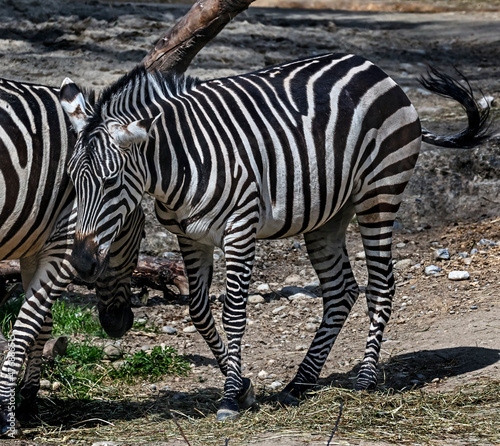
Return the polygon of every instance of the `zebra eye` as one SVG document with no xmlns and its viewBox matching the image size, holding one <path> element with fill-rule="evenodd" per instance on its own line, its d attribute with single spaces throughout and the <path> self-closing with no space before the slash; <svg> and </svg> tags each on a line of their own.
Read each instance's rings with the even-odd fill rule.
<svg viewBox="0 0 500 446">
<path fill-rule="evenodd" d="M 118 178 L 118 176 L 113 176 L 115 177 L 106 178 L 103 183 L 104 188 L 110 188 L 114 186 L 117 182 Z"/>
</svg>

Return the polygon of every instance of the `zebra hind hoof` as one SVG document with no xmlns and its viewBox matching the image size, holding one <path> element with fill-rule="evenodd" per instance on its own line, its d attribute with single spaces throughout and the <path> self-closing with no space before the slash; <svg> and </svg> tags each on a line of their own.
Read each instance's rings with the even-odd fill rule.
<svg viewBox="0 0 500 446">
<path fill-rule="evenodd" d="M 238 398 L 239 408 L 245 410 L 255 406 L 256 404 L 256 400 L 254 388 L 252 383 L 249 378 L 243 378 L 243 388 L 241 394 Z"/>
</svg>

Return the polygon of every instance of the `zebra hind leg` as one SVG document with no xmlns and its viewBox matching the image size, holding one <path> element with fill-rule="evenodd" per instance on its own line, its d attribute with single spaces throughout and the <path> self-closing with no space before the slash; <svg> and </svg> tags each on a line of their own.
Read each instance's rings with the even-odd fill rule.
<svg viewBox="0 0 500 446">
<path fill-rule="evenodd" d="M 360 368 L 355 386 L 355 390 L 373 390 L 377 384 L 377 366 L 379 359 L 384 329 L 390 318 L 393 298 L 395 292 L 391 253 L 393 218 L 387 218 L 376 221 L 372 218 L 367 219 L 363 216 L 358 215 L 359 226 L 366 254 L 366 260 L 368 272 L 368 282 L 366 290 L 366 297 L 370 321 L 370 325 L 364 357 Z"/>
<path fill-rule="evenodd" d="M 309 257 L 320 281 L 323 298 L 323 318 L 309 349 L 294 378 L 278 396 L 278 401 L 283 404 L 297 404 L 300 398 L 315 385 L 326 360 L 341 329 L 349 313 L 359 294 L 359 290 L 350 265 L 345 242 L 345 232 L 353 214 L 351 209 L 345 208 L 332 220 L 324 226 L 313 232 L 304 235 Z"/>
</svg>

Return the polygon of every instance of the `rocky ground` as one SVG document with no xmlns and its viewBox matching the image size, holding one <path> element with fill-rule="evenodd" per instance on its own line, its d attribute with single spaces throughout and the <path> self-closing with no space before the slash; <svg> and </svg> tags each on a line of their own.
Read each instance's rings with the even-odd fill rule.
<svg viewBox="0 0 500 446">
<path fill-rule="evenodd" d="M 404 389 L 416 386 L 429 391 L 444 391 L 481 378 L 500 379 L 499 358 L 500 320 L 500 244 L 499 121 L 491 124 L 492 139 L 473 151 L 446 151 L 424 147 L 402 208 L 394 240 L 397 286 L 393 315 L 384 338 L 380 381 L 387 387 Z M 421 115 L 425 126 L 440 132 L 452 132 L 464 124 L 461 110 L 450 102 L 427 95 L 415 81 L 429 63 L 451 72 L 456 65 L 486 97 L 498 101 L 500 94 L 500 44 L 498 34 L 500 13 L 496 3 L 491 1 L 489 12 L 475 11 L 468 2 L 454 2 L 458 5 L 468 3 L 467 12 L 396 13 L 371 11 L 305 11 L 252 8 L 237 18 L 195 58 L 188 74 L 206 78 L 235 74 L 307 55 L 330 51 L 357 52 L 378 64 L 401 84 Z M 112 2 L 11 0 L 4 2 L 0 24 L 0 76 L 57 86 L 66 75 L 88 87 L 101 88 L 134 66 L 158 39 L 186 10 L 187 6 Z M 271 387 L 278 390 L 292 378 L 321 319 L 321 304 L 314 275 L 300 238 L 259 244 L 248 312 L 248 327 L 243 344 L 244 374 L 252 378 L 258 389 Z M 222 378 L 200 336 L 192 330 L 185 303 L 168 301 L 151 291 L 148 304 L 134 307 L 135 317 L 163 327 L 161 335 L 132 331 L 121 340 L 121 347 L 132 350 L 162 344 L 171 345 L 190 357 L 193 367 L 189 377 L 163 381 L 137 391 L 147 393 L 166 387 L 176 394 L 202 388 L 221 388 Z M 321 383 L 351 386 L 363 352 L 368 326 L 364 296 L 360 296 L 322 372 Z M 143 251 L 157 256 L 170 251 L 177 255 L 175 241 L 150 219 Z M 358 230 L 353 223 L 348 231 L 348 247 L 359 285 L 367 283 Z M 223 256 L 220 251 L 212 291 L 214 312 L 220 326 L 221 296 L 224 291 Z M 456 281 L 448 278 L 451 271 L 467 271 L 467 279 Z M 438 249 L 448 249 L 449 259 L 435 258 Z M 433 264 L 441 269 L 429 276 L 424 270 Z M 499 117 L 498 107 L 493 106 L 492 117 Z"/>
</svg>

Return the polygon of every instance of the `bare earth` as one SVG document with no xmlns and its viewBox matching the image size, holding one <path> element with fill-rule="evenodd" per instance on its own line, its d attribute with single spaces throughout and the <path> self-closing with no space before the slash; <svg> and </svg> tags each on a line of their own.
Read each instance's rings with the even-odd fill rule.
<svg viewBox="0 0 500 446">
<path fill-rule="evenodd" d="M 380 381 L 383 387 L 398 389 L 419 388 L 431 392 L 442 392 L 482 379 L 500 380 L 500 242 L 499 151 L 499 127 L 495 122 L 490 131 L 495 137 L 474 152 L 484 154 L 487 184 L 474 196 L 455 197 L 456 210 L 449 200 L 419 212 L 418 199 L 426 205 L 433 200 L 414 189 L 407 199 L 394 242 L 394 260 L 408 260 L 396 273 L 397 287 L 392 318 L 384 336 Z M 353 52 L 366 56 L 392 75 L 403 87 L 430 128 L 449 133 L 462 125 L 460 110 L 449 111 L 449 103 L 431 98 L 419 89 L 416 78 L 425 72 L 425 62 L 447 69 L 456 64 L 486 96 L 500 97 L 500 13 L 494 1 L 488 12 L 399 13 L 384 12 L 304 11 L 255 8 L 239 17 L 195 59 L 189 73 L 206 79 L 248 71 L 307 55 L 329 51 Z M 6 2 L 0 25 L 0 75 L 4 77 L 58 86 L 66 75 L 88 87 L 101 88 L 134 66 L 164 32 L 188 9 L 174 5 L 46 1 Z M 243 343 L 244 374 L 253 380 L 259 393 L 276 381 L 285 385 L 293 377 L 322 315 L 320 298 L 287 299 L 281 293 L 284 286 L 307 286 L 316 280 L 300 238 L 260 243 L 251 293 L 263 295 L 265 302 L 248 306 L 248 327 Z M 170 345 L 189 357 L 193 365 L 189 377 L 155 383 L 156 390 L 168 386 L 172 395 L 210 388 L 221 390 L 223 380 L 200 334 L 182 332 L 190 324 L 184 302 L 169 302 L 151 292 L 148 305 L 136 305 L 135 315 L 157 325 L 176 327 L 177 335 L 129 331 L 120 342 L 129 350 L 161 344 Z M 351 386 L 364 351 L 368 325 L 364 296 L 360 296 L 322 372 L 321 384 Z M 275 434 L 248 440 L 250 445 L 326 445 L 327 436 L 315 439 L 298 435 L 279 439 Z M 151 223 L 143 247 L 150 254 L 176 250 L 175 243 Z M 366 280 L 365 262 L 354 258 L 363 249 L 354 223 L 348 232 L 348 246 L 358 283 L 364 287 Z M 214 312 L 219 325 L 224 278 L 220 264 L 212 287 Z M 420 158 L 418 170 L 438 170 L 431 151 Z M 340 429 L 335 444 L 367 445 L 372 443 L 351 440 Z M 462 281 L 448 280 L 449 271 L 468 271 L 470 279 Z M 438 248 L 448 248 L 451 260 L 436 260 L 433 255 Z M 438 275 L 426 276 L 423 269 L 433 263 L 443 269 Z M 136 391 L 147 394 L 153 390 L 144 386 Z M 169 445 L 187 444 L 180 438 Z M 257 378 L 260 371 L 267 372 L 267 378 Z M 498 107 L 493 108 L 493 117 L 498 117 Z"/>
</svg>

